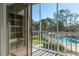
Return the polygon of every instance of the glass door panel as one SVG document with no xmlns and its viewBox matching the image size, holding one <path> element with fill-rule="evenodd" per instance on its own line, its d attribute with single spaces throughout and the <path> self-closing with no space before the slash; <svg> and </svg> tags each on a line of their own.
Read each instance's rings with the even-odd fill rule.
<svg viewBox="0 0 79 59">
<path fill-rule="evenodd" d="M 28 7 L 26 5 L 21 3 L 16 3 L 18 4 L 14 4 L 10 6 L 9 7 L 9 18 L 8 22 L 9 26 L 9 53 L 10 55 L 19 56 L 26 56 L 27 54 L 27 49 L 26 42 L 24 42 L 28 39 L 25 39 L 25 35 L 26 37 L 27 35 L 26 36 L 24 30 L 25 32 L 25 18 L 24 9 Z M 27 19 L 26 18 L 26 20 L 27 20 Z M 26 27 L 27 27 L 27 26 L 26 25 Z"/>
</svg>

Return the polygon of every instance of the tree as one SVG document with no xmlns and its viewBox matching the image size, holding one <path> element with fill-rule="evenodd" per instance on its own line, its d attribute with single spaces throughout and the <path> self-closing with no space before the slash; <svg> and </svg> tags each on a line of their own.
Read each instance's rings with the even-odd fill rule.
<svg viewBox="0 0 79 59">
<path fill-rule="evenodd" d="M 78 25 L 79 25 L 78 23 L 77 25 L 77 20 L 76 20 L 79 16 L 79 14 L 75 13 L 71 13 L 71 11 L 67 9 L 62 9 L 58 11 L 58 13 L 55 12 L 54 14 L 54 18 L 52 19 L 48 17 L 44 19 L 41 19 L 41 30 L 44 31 L 56 31 L 57 27 L 58 26 L 58 31 L 77 31 L 75 30 L 79 29 Z M 39 30 L 40 28 L 40 21 L 34 21 L 33 19 L 32 24 L 32 29 L 35 30 Z M 58 18 L 58 22 L 57 20 Z M 57 14 L 58 14 L 58 15 L 57 16 Z M 58 25 L 57 25 L 57 24 L 58 24 Z"/>
<path fill-rule="evenodd" d="M 59 26 L 58 30 L 60 31 L 64 31 L 64 24 L 61 20 L 58 20 L 57 24 L 58 22 L 58 28 Z"/>
<path fill-rule="evenodd" d="M 34 21 L 32 18 L 32 30 L 37 31 L 39 30 L 40 26 L 40 25 L 39 21 Z"/>
<path fill-rule="evenodd" d="M 47 31 L 51 30 L 54 25 L 54 22 L 51 20 L 53 19 L 51 19 L 47 17 L 47 18 L 41 20 L 41 22 L 42 26 L 41 24 L 42 30 L 46 30 Z"/>
<path fill-rule="evenodd" d="M 60 19 L 64 24 L 63 23 L 64 27 L 64 31 L 69 31 L 69 26 L 75 23 L 73 23 L 75 19 L 76 20 L 78 18 L 78 14 L 74 13 L 71 13 L 71 11 L 67 9 L 62 9 L 58 11 L 58 16 L 57 15 L 56 11 L 54 14 L 54 18 L 57 19 L 57 16 L 59 21 Z M 71 26 L 70 28 L 72 28 Z M 74 18 L 74 19 L 73 20 L 73 18 Z M 60 27 L 59 28 L 60 30 Z M 63 27 L 62 26 L 62 28 L 63 28 Z"/>
</svg>

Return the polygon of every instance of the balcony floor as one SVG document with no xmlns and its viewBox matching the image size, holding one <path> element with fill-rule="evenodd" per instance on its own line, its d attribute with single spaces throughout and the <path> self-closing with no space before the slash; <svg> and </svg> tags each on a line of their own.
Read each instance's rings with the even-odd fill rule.
<svg viewBox="0 0 79 59">
<path fill-rule="evenodd" d="M 40 49 L 33 47 L 32 50 L 32 56 L 62 56 L 62 55 L 52 52 L 50 52 L 46 50 Z M 15 56 L 26 56 L 26 47 L 20 47 L 22 48 L 15 49 L 11 51 L 10 50 L 10 55 Z"/>
<path fill-rule="evenodd" d="M 61 55 L 56 53 L 47 51 L 42 49 L 40 49 L 34 48 L 32 49 L 36 51 L 33 51 L 32 56 L 61 56 Z"/>
</svg>

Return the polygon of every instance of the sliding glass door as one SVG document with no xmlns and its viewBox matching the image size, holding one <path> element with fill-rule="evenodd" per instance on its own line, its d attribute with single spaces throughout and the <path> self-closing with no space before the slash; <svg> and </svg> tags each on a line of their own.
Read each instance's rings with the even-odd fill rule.
<svg viewBox="0 0 79 59">
<path fill-rule="evenodd" d="M 8 7 L 8 12 L 9 10 L 8 14 L 9 16 L 8 20 L 9 34 L 9 54 L 11 55 L 20 56 L 24 56 L 31 55 L 31 46 L 30 41 L 31 43 L 31 37 L 30 39 L 31 35 L 31 32 L 30 34 L 31 30 L 31 5 L 29 4 L 15 3 L 17 4 L 13 4 Z"/>
</svg>

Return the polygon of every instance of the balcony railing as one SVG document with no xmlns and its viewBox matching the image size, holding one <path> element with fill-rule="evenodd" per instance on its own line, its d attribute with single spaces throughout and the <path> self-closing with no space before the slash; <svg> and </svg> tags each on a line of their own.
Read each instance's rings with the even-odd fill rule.
<svg viewBox="0 0 79 59">
<path fill-rule="evenodd" d="M 72 33 L 68 32 L 57 32 L 59 33 L 55 32 L 41 31 L 33 31 L 32 36 L 32 43 L 33 47 L 47 51 L 58 54 L 63 55 L 79 55 L 79 49 L 78 51 L 79 47 L 79 40 L 75 38 L 74 39 L 72 35 L 78 35 L 78 33 L 76 33 L 70 32 Z"/>
</svg>

